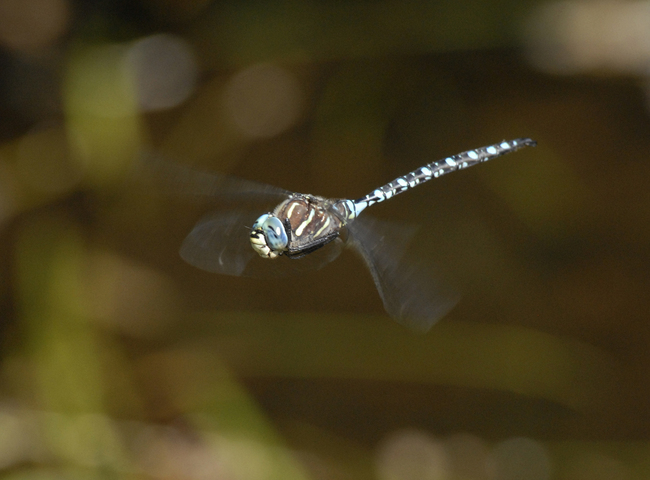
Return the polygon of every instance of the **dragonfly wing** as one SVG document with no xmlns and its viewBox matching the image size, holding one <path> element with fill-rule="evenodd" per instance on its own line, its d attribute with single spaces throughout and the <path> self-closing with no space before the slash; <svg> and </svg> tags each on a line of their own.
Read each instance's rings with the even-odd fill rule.
<svg viewBox="0 0 650 480">
<path fill-rule="evenodd" d="M 339 238 L 334 241 L 300 259 L 292 259 L 282 256 L 274 260 L 262 258 L 252 250 L 249 235 L 251 226 L 260 214 L 259 210 L 210 213 L 205 216 L 196 224 L 181 246 L 180 255 L 188 263 L 198 268 L 214 273 L 235 276 L 262 278 L 286 276 L 319 269 L 335 259 L 341 253 L 344 244 Z"/>
<path fill-rule="evenodd" d="M 180 255 L 186 262 L 196 267 L 210 272 L 235 276 L 241 276 L 249 263 L 257 256 L 251 247 L 249 239 L 249 230 L 245 227 L 252 225 L 256 218 L 254 213 L 237 211 L 228 213 L 212 214 L 203 217 L 194 227 L 181 246 Z"/>
<path fill-rule="evenodd" d="M 245 203 L 266 201 L 278 203 L 291 194 L 286 190 L 266 184 L 243 179 L 235 176 L 197 170 L 183 165 L 172 162 L 153 152 L 143 152 L 140 156 L 135 175 L 137 179 L 150 182 L 165 193 L 169 194 L 196 197 L 207 197 L 219 200 L 224 200 L 230 203 L 237 202 Z"/>
<path fill-rule="evenodd" d="M 414 330 L 424 332 L 430 329 L 434 323 L 449 312 L 458 301 L 458 295 L 444 289 L 437 283 L 431 273 L 432 269 L 427 267 L 419 258 L 417 263 L 408 262 L 403 258 L 407 248 L 417 229 L 411 226 L 385 222 L 369 217 L 360 217 L 349 225 L 349 243 L 361 256 L 367 265 L 388 314 L 398 322 Z"/>
</svg>

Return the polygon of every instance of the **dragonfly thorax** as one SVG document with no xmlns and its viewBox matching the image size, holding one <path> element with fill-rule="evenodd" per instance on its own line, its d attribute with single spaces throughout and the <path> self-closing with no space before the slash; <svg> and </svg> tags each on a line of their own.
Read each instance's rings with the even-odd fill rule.
<svg viewBox="0 0 650 480">
<path fill-rule="evenodd" d="M 263 258 L 276 258 L 283 255 L 293 259 L 300 258 L 320 248 L 339 237 L 340 231 L 346 223 L 347 210 L 339 205 L 342 201 L 336 201 L 311 195 L 295 193 L 281 203 L 270 213 L 265 214 L 259 217 L 253 226 L 250 236 L 250 241 L 254 250 Z"/>
<path fill-rule="evenodd" d="M 288 245 L 288 236 L 285 228 L 281 221 L 274 214 L 264 214 L 257 219 L 252 228 L 250 236 L 250 241 L 253 248 L 261 257 L 271 259 L 276 258 L 282 254 L 286 249 Z"/>
</svg>

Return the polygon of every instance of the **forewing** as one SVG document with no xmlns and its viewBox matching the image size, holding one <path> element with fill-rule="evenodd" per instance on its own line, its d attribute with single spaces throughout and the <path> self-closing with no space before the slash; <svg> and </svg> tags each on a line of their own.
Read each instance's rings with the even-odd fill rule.
<svg viewBox="0 0 650 480">
<path fill-rule="evenodd" d="M 137 165 L 136 178 L 152 183 L 157 188 L 168 194 L 195 197 L 206 197 L 231 203 L 279 202 L 291 194 L 287 190 L 266 184 L 243 179 L 230 175 L 202 171 L 169 161 L 161 156 L 151 152 L 143 152 Z"/>
<path fill-rule="evenodd" d="M 248 264 L 257 254 L 252 250 L 249 239 L 249 230 L 245 227 L 252 225 L 256 218 L 254 213 L 241 211 L 235 211 L 207 215 L 200 220 L 183 242 L 180 251 L 181 257 L 188 263 L 196 267 L 210 272 L 235 276 L 242 275 Z"/>
<path fill-rule="evenodd" d="M 220 212 L 207 215 L 198 222 L 182 244 L 180 254 L 185 261 L 196 267 L 210 272 L 235 276 L 245 276 L 258 278 L 284 276 L 319 269 L 336 258 L 342 250 L 343 242 L 338 239 L 318 250 L 299 259 L 291 259 L 281 256 L 275 259 L 262 258 L 252 250 L 249 237 L 250 227 L 259 215 L 259 211 Z"/>
<path fill-rule="evenodd" d="M 361 256 L 367 265 L 388 314 L 398 322 L 412 329 L 422 332 L 429 330 L 434 323 L 449 312 L 457 302 L 458 295 L 439 286 L 432 272 L 432 268 L 420 259 L 416 262 L 410 262 L 404 258 L 407 248 L 417 229 L 411 226 L 401 224 L 384 222 L 370 217 L 360 217 L 349 225 L 349 243 Z"/>
</svg>

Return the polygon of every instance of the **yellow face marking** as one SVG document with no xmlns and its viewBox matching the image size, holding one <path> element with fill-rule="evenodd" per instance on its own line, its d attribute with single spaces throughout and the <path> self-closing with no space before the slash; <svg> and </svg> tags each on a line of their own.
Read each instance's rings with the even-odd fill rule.
<svg viewBox="0 0 650 480">
<path fill-rule="evenodd" d="M 303 231 L 312 220 L 314 216 L 315 212 L 315 208 L 312 208 L 308 217 L 304 222 L 299 225 L 295 232 L 297 236 L 301 236 Z"/>
</svg>

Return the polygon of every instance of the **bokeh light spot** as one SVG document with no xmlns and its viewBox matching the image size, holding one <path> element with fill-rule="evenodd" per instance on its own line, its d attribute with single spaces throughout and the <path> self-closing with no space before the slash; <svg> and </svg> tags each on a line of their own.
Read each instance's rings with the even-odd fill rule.
<svg viewBox="0 0 650 480">
<path fill-rule="evenodd" d="M 444 480 L 450 478 L 448 455 L 444 445 L 427 434 L 416 430 L 406 430 L 393 433 L 384 440 L 378 451 L 376 459 L 376 466 L 378 477 L 382 480 Z"/>
<path fill-rule="evenodd" d="M 19 415 L 12 409 L 4 407 L 0 407 L 0 469 L 4 469 L 14 464 L 25 460 L 32 446 L 29 431 L 25 426 L 25 422 L 21 421 Z"/>
<path fill-rule="evenodd" d="M 275 136 L 286 130 L 295 123 L 301 113 L 303 102 L 303 94 L 299 84 L 292 74 L 281 68 L 270 64 L 260 64 L 241 71 L 232 78 L 225 90 L 224 101 L 227 113 L 233 122 L 244 135 L 253 138 L 266 138 Z"/>
<path fill-rule="evenodd" d="M 70 17 L 69 6 L 66 0 L 1 0 L 0 5 L 0 43 L 14 50 L 29 51 L 47 46 L 58 39 L 67 29 Z"/>
<path fill-rule="evenodd" d="M 544 3 L 532 13 L 526 29 L 530 59 L 538 68 L 551 72 L 568 74 L 591 70 L 614 71 L 629 74 L 647 74 L 650 55 L 650 2 L 577 2 Z"/>
<path fill-rule="evenodd" d="M 165 329 L 173 320 L 178 311 L 178 296 L 172 284 L 165 276 L 154 270 L 144 266 L 136 265 L 117 255 L 106 252 L 96 252 L 89 263 L 88 274 L 85 282 L 88 306 L 93 318 L 107 326 L 114 329 L 127 336 L 142 337 L 154 336 Z"/>
<path fill-rule="evenodd" d="M 494 478 L 495 468 L 494 460 L 488 447 L 482 439 L 474 435 L 463 433 L 453 435 L 445 441 L 450 460 L 450 466 L 455 478 L 467 480 L 490 480 Z"/>
<path fill-rule="evenodd" d="M 551 478 L 551 465 L 549 457 L 543 445 L 532 439 L 521 437 L 506 440 L 496 445 L 493 452 L 496 463 L 496 480 L 547 480 Z"/>
<path fill-rule="evenodd" d="M 118 118 L 134 114 L 133 101 L 134 94 L 130 76 L 126 67 L 125 61 L 126 47 L 119 44 L 108 44 L 102 46 L 86 48 L 73 58 L 67 78 L 67 89 L 69 105 L 74 111 L 106 118 Z"/>
<path fill-rule="evenodd" d="M 189 44 L 180 38 L 172 35 L 154 35 L 135 42 L 127 54 L 127 61 L 135 78 L 137 100 L 144 111 L 153 111 L 171 108 L 180 104 L 190 96 L 195 88 L 198 69 L 193 51 Z"/>
</svg>

